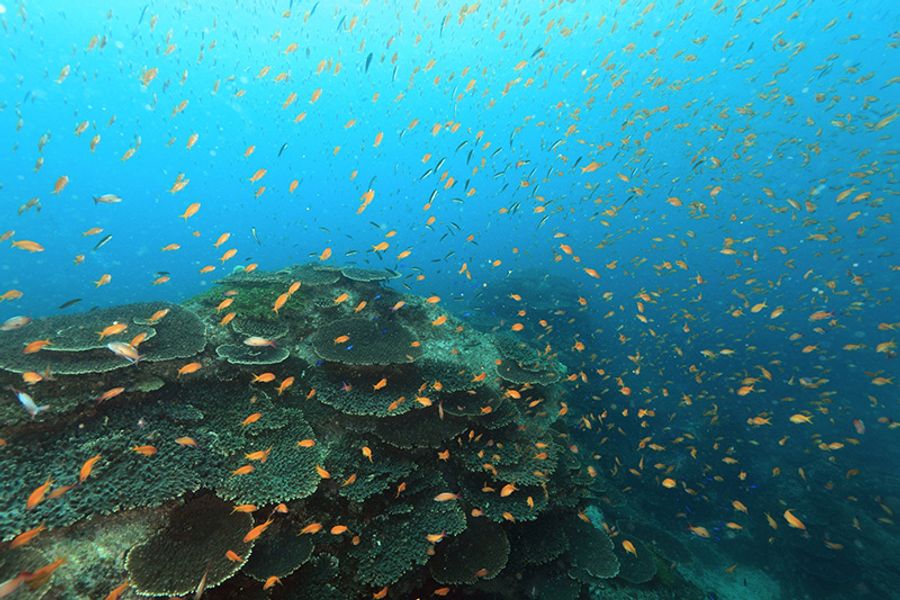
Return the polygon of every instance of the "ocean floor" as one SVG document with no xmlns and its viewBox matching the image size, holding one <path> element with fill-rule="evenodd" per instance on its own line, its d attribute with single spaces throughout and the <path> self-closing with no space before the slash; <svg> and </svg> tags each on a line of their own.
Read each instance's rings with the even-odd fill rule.
<svg viewBox="0 0 900 600">
<path fill-rule="evenodd" d="M 729 561 L 724 554 L 708 552 L 702 561 L 698 560 L 686 565 L 679 565 L 678 572 L 687 580 L 703 590 L 714 593 L 712 597 L 718 600 L 785 600 L 777 581 L 762 570 L 755 567 L 740 565 L 730 574 L 724 570 L 734 563 Z"/>
</svg>

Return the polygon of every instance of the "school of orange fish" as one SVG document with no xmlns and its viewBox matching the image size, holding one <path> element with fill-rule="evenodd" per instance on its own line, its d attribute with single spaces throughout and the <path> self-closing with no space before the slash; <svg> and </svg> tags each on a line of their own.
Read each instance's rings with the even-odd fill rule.
<svg viewBox="0 0 900 600">
<path fill-rule="evenodd" d="M 577 310 L 559 311 L 558 322 L 530 318 L 528 288 L 511 295 L 522 310 L 499 317 L 501 326 L 563 358 L 573 393 L 588 399 L 568 402 L 569 418 L 581 428 L 602 472 L 633 492 L 701 495 L 720 503 L 710 483 L 697 488 L 698 470 L 719 483 L 806 477 L 803 466 L 781 472 L 779 456 L 840 464 L 846 477 L 808 491 L 840 499 L 847 481 L 866 477 L 866 465 L 844 454 L 875 434 L 893 453 L 897 391 L 896 239 L 889 201 L 897 195 L 895 132 L 900 78 L 880 70 L 864 49 L 893 58 L 900 36 L 871 39 L 850 4 L 832 18 L 805 2 L 648 3 L 619 0 L 606 9 L 555 2 L 441 2 L 438 13 L 414 1 L 385 26 L 382 4 L 364 0 L 345 7 L 319 5 L 276 12 L 256 2 L 245 9 L 260 22 L 206 15 L 202 34 L 179 23 L 179 14 L 144 10 L 137 25 L 114 12 L 84 20 L 94 32 L 66 51 L 70 60 L 19 75 L 17 91 L 44 86 L 67 101 L 37 140 L 27 137 L 32 101 L 16 104 L 13 160 L 34 165 L 18 182 L 3 182 L 26 201 L 6 208 L 7 273 L 19 283 L 0 294 L 0 306 L 16 310 L 3 329 L 26 326 L 33 306 L 66 301 L 48 279 L 28 275 L 62 270 L 104 289 L 132 269 L 152 270 L 179 260 L 197 274 L 193 281 L 154 271 L 146 286 L 193 286 L 240 263 L 247 270 L 282 267 L 253 259 L 254 243 L 229 225 L 240 208 L 204 191 L 208 183 L 226 177 L 246 209 L 261 214 L 254 230 L 281 228 L 317 175 L 336 191 L 302 200 L 309 215 L 330 208 L 355 232 L 350 246 L 342 237 L 302 251 L 324 263 L 355 255 L 413 274 L 406 284 L 436 304 L 456 286 L 486 285 L 534 262 L 578 284 Z M 99 272 L 89 247 L 58 246 L 52 214 L 78 203 L 106 210 L 103 223 L 76 230 L 80 236 L 135 236 L 133 216 L 119 221 L 113 212 L 123 205 L 163 228 L 149 230 L 139 243 L 153 248 L 142 261 Z M 241 142 L 221 143 L 215 111 L 260 109 L 291 137 L 285 146 L 241 132 Z M 750 520 L 806 531 L 801 512 L 774 499 L 765 507 L 724 500 L 719 511 L 727 529 L 740 532 Z M 160 196 L 141 205 L 78 176 L 81 161 L 97 161 Z M 15 66 L 16 47 L 60 17 L 18 4 L 0 13 Z M 124 118 L 125 104 L 101 118 L 82 98 L 102 69 L 125 99 L 146 104 L 147 114 Z M 127 327 L 112 322 L 99 335 L 122 343 L 111 349 L 136 362 L 141 339 L 123 342 Z M 276 157 L 303 145 L 306 159 L 320 162 L 313 172 L 291 174 Z M 145 140 L 154 155 L 177 152 L 178 175 L 141 163 Z M 415 193 L 379 187 L 371 163 L 389 169 Z M 53 143 L 67 135 L 84 141 L 82 155 L 70 158 L 52 154 Z M 894 527 L 892 507 L 872 488 L 882 526 Z M 318 45 L 305 28 L 335 29 L 336 46 Z M 39 405 L 41 373 L 25 373 L 23 384 Z M 46 481 L 23 500 L 30 507 L 44 501 L 53 482 Z M 710 538 L 709 528 L 682 515 L 679 523 L 696 536 Z M 120 58 L 120 40 L 141 47 L 141 61 Z M 59 560 L 17 583 L 45 582 Z M 819 522 L 814 542 L 842 550 Z M 379 221 L 378 236 L 356 241 L 370 217 Z M 300 285 L 271 300 L 275 314 L 297 292 Z M 254 49 L 237 62 L 221 53 L 247 50 L 246 32 Z M 88 480 L 99 455 L 85 461 L 78 481 Z M 226 297 L 219 306 L 225 325 L 235 316 Z M 33 340 L 22 351 L 39 352 L 54 340 Z M 17 536 L 12 546 L 28 543 L 41 528 Z M 188 362 L 177 373 L 187 377 L 202 365 Z M 416 164 L 394 163 L 400 153 L 417 156 Z M 449 248 L 438 273 L 430 260 Z M 271 519 L 249 532 L 247 540 L 262 534 Z M 125 391 L 117 386 L 99 397 L 105 401 Z M 123 594 L 128 582 L 110 592 L 108 600 Z M 153 445 L 132 449 L 152 458 Z M 681 460 L 703 466 L 680 471 Z M 571 332 L 572 318 L 588 329 Z M 295 382 L 286 376 L 278 393 Z"/>
</svg>

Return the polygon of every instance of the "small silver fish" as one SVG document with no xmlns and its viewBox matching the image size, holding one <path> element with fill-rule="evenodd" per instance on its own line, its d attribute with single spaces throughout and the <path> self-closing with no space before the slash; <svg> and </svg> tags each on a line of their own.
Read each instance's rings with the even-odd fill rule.
<svg viewBox="0 0 900 600">
<path fill-rule="evenodd" d="M 140 361 L 142 357 L 136 348 L 130 344 L 125 342 L 111 342 L 106 345 L 108 349 L 118 356 L 124 358 L 133 364 L 135 364 Z"/>
<path fill-rule="evenodd" d="M 16 394 L 17 398 L 31 418 L 35 418 L 39 413 L 50 408 L 46 405 L 38 406 L 34 401 L 30 395 L 25 392 L 20 391 L 13 388 L 8 388 Z"/>
<path fill-rule="evenodd" d="M 113 204 L 122 202 L 122 198 L 117 195 L 113 194 L 101 194 L 103 195 L 93 197 L 95 204 L 103 203 L 106 204 Z"/>
<path fill-rule="evenodd" d="M 20 329 L 31 323 L 32 319 L 26 316 L 17 316 L 7 319 L 0 327 L 0 331 L 8 331 Z"/>
</svg>

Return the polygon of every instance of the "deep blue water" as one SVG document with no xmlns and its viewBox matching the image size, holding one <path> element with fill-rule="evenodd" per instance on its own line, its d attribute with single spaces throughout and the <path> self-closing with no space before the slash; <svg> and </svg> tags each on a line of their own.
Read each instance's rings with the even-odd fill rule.
<svg viewBox="0 0 900 600">
<path fill-rule="evenodd" d="M 42 253 L 3 248 L 1 292 L 19 290 L 23 297 L 0 303 L 0 317 L 53 315 L 69 299 L 82 299 L 68 311 L 153 299 L 183 300 L 241 264 L 272 270 L 333 251 L 329 262 L 387 266 L 404 274 L 397 285 L 421 295 L 440 294 L 449 309 L 504 329 L 521 320 L 524 338 L 551 344 L 580 382 L 573 382 L 572 411 L 594 425 L 580 440 L 608 476 L 674 531 L 687 535 L 689 524 L 716 528 L 738 519 L 746 527 L 732 539 L 699 540 L 786 580 L 765 549 L 796 548 L 799 535 L 780 516 L 790 507 L 808 524 L 807 544 L 841 543 L 850 569 L 864 568 L 872 556 L 897 558 L 895 511 L 900 508 L 900 481 L 896 477 L 898 397 L 897 230 L 891 213 L 897 196 L 898 10 L 891 2 L 482 2 L 467 16 L 462 2 L 292 2 L 274 2 L 3 2 L 0 98 L 2 230 L 42 245 Z M 533 318 L 472 301 L 512 277 L 530 272 L 570 282 L 544 293 L 561 308 L 548 335 Z M 866 524 L 860 528 L 830 522 L 831 506 L 851 503 Z M 93 202 L 102 193 L 122 196 L 118 205 Z M 191 181 L 182 191 L 169 192 L 180 173 Z M 730 502 L 738 497 L 751 509 L 737 516 Z M 679 482 L 675 491 L 659 486 L 664 475 Z M 192 202 L 202 205 L 195 216 L 179 217 Z M 797 413 L 813 416 L 811 425 L 789 421 Z M 746 419 L 771 417 L 771 425 L 749 426 Z M 371 188 L 375 198 L 358 214 L 363 195 Z M 62 175 L 69 183 L 58 195 L 51 192 Z M 647 436 L 663 450 L 637 447 Z M 780 529 L 768 528 L 764 512 L 778 519 Z M 151 68 L 159 73 L 145 86 L 141 77 Z M 655 416 L 638 419 L 638 408 L 655 410 Z M 231 237 L 218 249 L 212 245 L 226 231 Z M 35 197 L 41 206 L 17 211 Z M 527 309 L 531 288 L 519 290 Z M 816 310 L 834 314 L 812 322 Z"/>
</svg>

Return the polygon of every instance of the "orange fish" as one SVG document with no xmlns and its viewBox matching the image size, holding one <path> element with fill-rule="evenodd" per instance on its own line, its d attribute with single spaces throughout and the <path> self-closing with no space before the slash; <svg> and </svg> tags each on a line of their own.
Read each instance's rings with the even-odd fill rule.
<svg viewBox="0 0 900 600">
<path fill-rule="evenodd" d="M 188 206 L 180 217 L 186 220 L 194 215 L 198 212 L 201 207 L 201 203 L 197 202 L 189 205 Z"/>
<path fill-rule="evenodd" d="M 157 447 L 150 445 L 139 445 L 132 448 L 133 451 L 146 457 L 151 457 L 157 453 Z"/>
<path fill-rule="evenodd" d="M 57 195 L 61 193 L 69 183 L 69 178 L 65 175 L 61 175 L 56 181 L 54 185 L 52 193 Z"/>
<path fill-rule="evenodd" d="M 285 305 L 291 294 L 285 293 L 281 293 L 276 300 L 273 306 L 273 310 L 277 315 L 281 308 Z"/>
<path fill-rule="evenodd" d="M 116 387 L 106 391 L 97 399 L 98 403 L 108 400 L 115 397 L 119 395 L 125 391 L 125 387 Z"/>
<path fill-rule="evenodd" d="M 92 472 L 95 465 L 101 458 L 101 454 L 98 454 L 86 460 L 81 467 L 79 473 L 79 482 L 82 483 L 89 477 Z"/>
<path fill-rule="evenodd" d="M 32 354 L 38 352 L 47 346 L 51 345 L 51 340 L 36 340 L 26 344 L 23 350 L 23 354 Z"/>
<path fill-rule="evenodd" d="M 317 533 L 323 529 L 323 524 L 316 522 L 314 522 L 303 527 L 300 531 L 301 535 L 309 534 L 313 534 Z"/>
<path fill-rule="evenodd" d="M 104 600 L 118 600 L 125 591 L 130 585 L 130 580 L 125 580 L 124 582 L 109 592 L 109 593 Z"/>
<path fill-rule="evenodd" d="M 177 372 L 177 377 L 180 377 L 181 375 L 185 375 L 194 373 L 198 371 L 202 368 L 202 364 L 198 362 L 191 362 L 179 368 Z"/>
<path fill-rule="evenodd" d="M 46 525 L 42 523 L 37 527 L 17 535 L 10 543 L 10 548 L 17 548 L 28 543 L 41 533 L 46 530 Z"/>
<path fill-rule="evenodd" d="M 254 527 L 244 536 L 243 541 L 245 544 L 256 539 L 272 524 L 273 520 L 270 518 L 261 524 Z"/>
<path fill-rule="evenodd" d="M 290 376 L 281 381 L 277 389 L 277 391 L 279 396 L 283 394 L 288 388 L 292 386 L 295 380 L 294 376 Z"/>
<path fill-rule="evenodd" d="M 241 425 L 246 427 L 247 426 L 258 421 L 262 417 L 262 413 L 257 412 L 252 414 L 247 417 L 242 421 Z"/>
<path fill-rule="evenodd" d="M 37 252 L 44 252 L 44 247 L 40 244 L 36 242 L 28 240 L 17 240 L 11 242 L 12 246 L 32 253 Z"/>
<path fill-rule="evenodd" d="M 805 524 L 792 513 L 790 509 L 784 511 L 783 516 L 786 521 L 790 527 L 798 529 L 805 530 L 806 528 Z"/>
<path fill-rule="evenodd" d="M 702 538 L 709 538 L 710 534 L 708 530 L 704 527 L 696 526 L 689 526 L 689 530 L 695 535 Z"/>
</svg>

